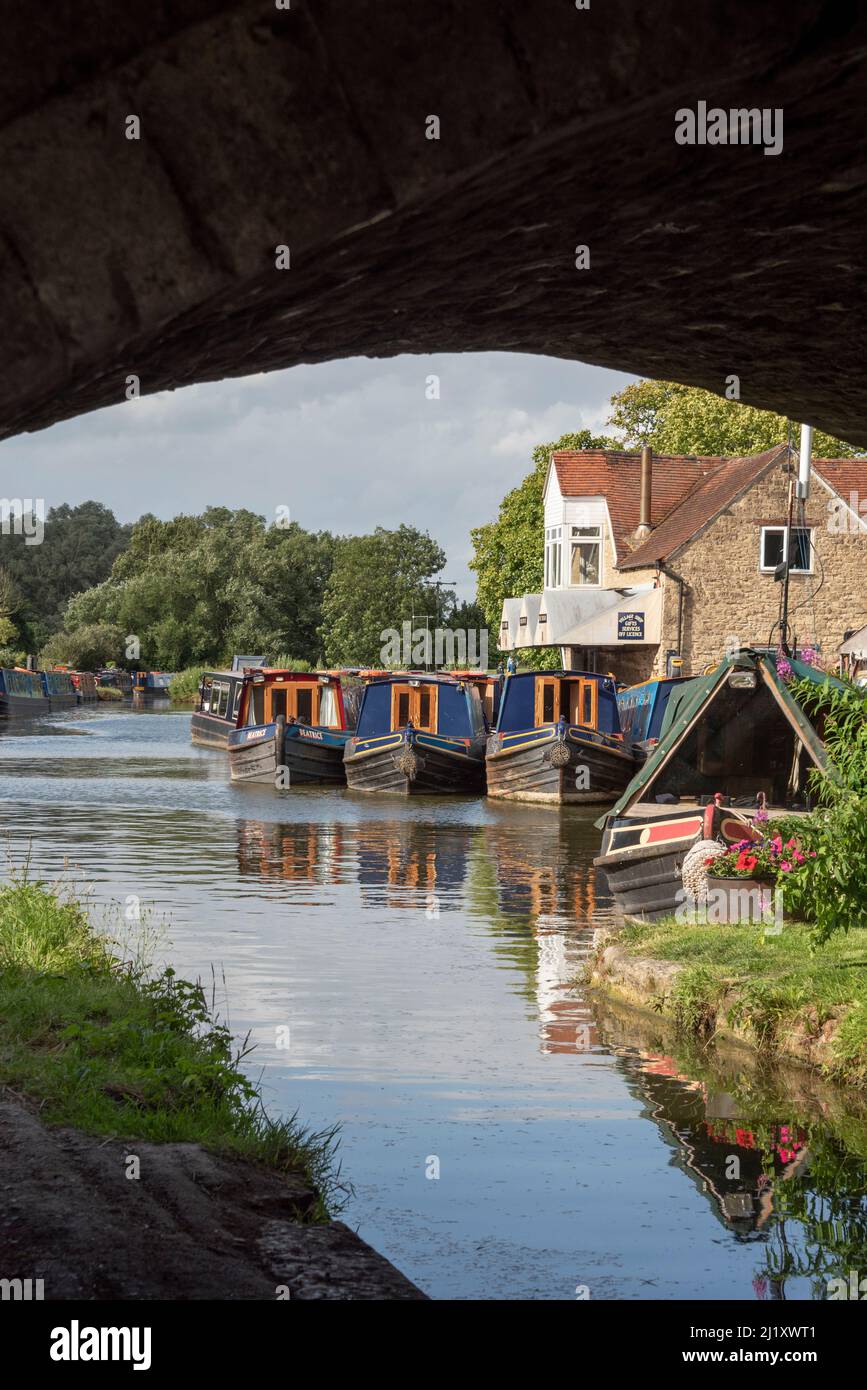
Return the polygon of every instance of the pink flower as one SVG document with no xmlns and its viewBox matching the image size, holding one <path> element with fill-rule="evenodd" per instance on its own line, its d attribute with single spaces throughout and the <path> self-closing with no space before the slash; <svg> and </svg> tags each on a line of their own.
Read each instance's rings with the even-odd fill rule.
<svg viewBox="0 0 867 1390">
<path fill-rule="evenodd" d="M 790 872 L 792 867 L 790 862 L 786 861 L 781 861 L 779 867 L 782 872 Z"/>
<path fill-rule="evenodd" d="M 801 864 L 805 862 L 805 856 L 797 850 L 794 855 L 794 858 L 797 863 Z"/>
<path fill-rule="evenodd" d="M 815 851 L 809 851 L 809 856 L 812 857 L 817 857 L 817 852 Z"/>
</svg>

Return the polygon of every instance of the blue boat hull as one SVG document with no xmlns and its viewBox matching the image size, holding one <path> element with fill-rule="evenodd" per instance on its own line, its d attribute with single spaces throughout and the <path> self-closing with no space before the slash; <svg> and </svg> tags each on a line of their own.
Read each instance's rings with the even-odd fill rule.
<svg viewBox="0 0 867 1390">
<path fill-rule="evenodd" d="M 568 726 L 560 732 L 554 724 L 539 728 L 504 734 L 492 734 L 488 740 L 486 765 L 488 795 L 496 798 L 558 804 L 614 803 L 635 774 L 635 761 L 619 740 L 576 726 Z"/>
<path fill-rule="evenodd" d="M 407 738 L 405 732 L 395 731 L 381 737 L 369 739 L 349 739 L 345 760 L 347 785 L 354 791 L 394 793 L 406 796 L 425 794 L 481 793 L 484 789 L 484 736 L 469 741 L 415 731 Z"/>
</svg>

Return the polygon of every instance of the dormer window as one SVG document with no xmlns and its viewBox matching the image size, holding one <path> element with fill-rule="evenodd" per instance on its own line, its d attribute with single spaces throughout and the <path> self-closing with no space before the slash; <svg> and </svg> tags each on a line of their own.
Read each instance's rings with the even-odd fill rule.
<svg viewBox="0 0 867 1390">
<path fill-rule="evenodd" d="M 596 586 L 600 585 L 601 567 L 601 526 L 573 526 L 571 528 L 570 572 L 570 586 Z"/>
<path fill-rule="evenodd" d="M 561 580 L 562 526 L 545 528 L 545 549 L 544 588 L 560 588 Z"/>
</svg>

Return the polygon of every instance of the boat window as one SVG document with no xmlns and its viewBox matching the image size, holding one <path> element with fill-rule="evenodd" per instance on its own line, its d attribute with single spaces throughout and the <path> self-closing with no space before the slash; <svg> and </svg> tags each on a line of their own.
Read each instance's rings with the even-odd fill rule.
<svg viewBox="0 0 867 1390">
<path fill-rule="evenodd" d="M 596 705 L 597 687 L 595 682 L 587 681 L 582 681 L 581 704 L 581 710 L 580 723 L 585 726 L 593 728 L 596 726 Z"/>
<path fill-rule="evenodd" d="M 410 698 L 409 691 L 403 690 L 396 691 L 397 699 L 397 711 L 395 723 L 395 728 L 402 728 L 406 726 L 409 720 L 410 714 Z"/>
<path fill-rule="evenodd" d="M 264 684 L 254 684 L 251 688 L 250 698 L 248 702 L 248 710 L 247 723 L 251 726 L 261 725 L 265 722 L 264 711 L 264 697 L 265 689 Z"/>
<path fill-rule="evenodd" d="M 287 692 L 285 688 L 271 687 L 269 692 L 270 696 L 270 713 L 269 718 L 272 723 L 280 714 L 285 718 L 287 714 Z"/>
<path fill-rule="evenodd" d="M 307 724 L 313 724 L 313 689 L 304 687 L 296 686 L 295 694 L 296 698 L 296 718 Z"/>
<path fill-rule="evenodd" d="M 210 712 L 210 706 L 213 682 L 207 678 L 203 683 L 201 706 L 202 712 Z"/>
<path fill-rule="evenodd" d="M 237 722 L 240 705 L 243 683 L 239 681 L 235 684 L 234 691 L 234 698 L 232 708 L 232 716 L 233 722 Z"/>
<path fill-rule="evenodd" d="M 430 729 L 431 700 L 429 689 L 422 688 L 419 693 L 419 727 L 428 730 Z"/>
<path fill-rule="evenodd" d="M 221 682 L 214 684 L 212 691 L 211 706 L 211 713 L 220 718 L 224 718 L 227 714 L 228 706 L 229 692 L 227 683 Z"/>
<path fill-rule="evenodd" d="M 318 723 L 322 726 L 333 728 L 339 727 L 338 708 L 335 688 L 331 685 L 320 687 L 319 700 L 319 710 Z"/>
</svg>

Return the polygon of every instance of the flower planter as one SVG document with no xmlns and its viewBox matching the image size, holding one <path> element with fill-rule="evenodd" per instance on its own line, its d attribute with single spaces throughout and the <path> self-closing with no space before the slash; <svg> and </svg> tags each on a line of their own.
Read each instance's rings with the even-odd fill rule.
<svg viewBox="0 0 867 1390">
<path fill-rule="evenodd" d="M 768 879 L 759 879 L 742 876 L 718 877 L 707 875 L 708 922 L 712 924 L 727 925 L 752 922 L 770 927 L 780 924 L 788 918 L 782 908 L 777 912 L 775 901 L 775 882 Z"/>
</svg>

